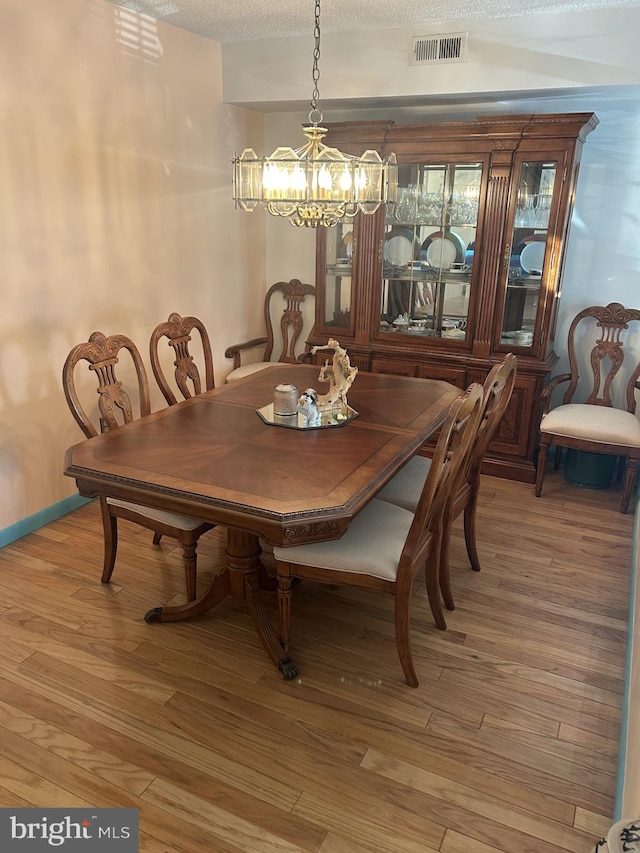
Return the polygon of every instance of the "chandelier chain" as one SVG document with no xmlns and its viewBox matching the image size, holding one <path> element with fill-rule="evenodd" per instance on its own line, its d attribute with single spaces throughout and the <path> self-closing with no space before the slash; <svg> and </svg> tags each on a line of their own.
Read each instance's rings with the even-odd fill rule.
<svg viewBox="0 0 640 853">
<path fill-rule="evenodd" d="M 312 73 L 313 87 L 311 103 L 311 113 L 320 114 L 320 120 L 322 120 L 322 114 L 318 107 L 319 95 L 319 82 L 320 74 L 319 69 L 320 47 L 320 0 L 315 0 L 315 11 L 314 34 L 315 43 L 313 55 L 313 64 Z"/>
</svg>

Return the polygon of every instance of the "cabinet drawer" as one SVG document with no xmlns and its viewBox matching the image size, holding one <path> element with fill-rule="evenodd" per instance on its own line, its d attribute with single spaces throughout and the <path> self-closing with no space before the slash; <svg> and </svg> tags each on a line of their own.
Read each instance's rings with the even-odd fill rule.
<svg viewBox="0 0 640 853">
<path fill-rule="evenodd" d="M 371 366 L 371 372 L 376 373 L 383 373 L 413 377 L 417 376 L 417 366 L 414 362 L 386 359 L 373 358 Z"/>
</svg>

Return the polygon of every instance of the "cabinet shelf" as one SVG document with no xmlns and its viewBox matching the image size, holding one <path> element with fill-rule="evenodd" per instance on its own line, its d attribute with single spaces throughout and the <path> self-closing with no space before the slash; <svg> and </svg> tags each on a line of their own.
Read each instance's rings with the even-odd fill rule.
<svg viewBox="0 0 640 853">
<path fill-rule="evenodd" d="M 440 282 L 463 283 L 469 283 L 471 279 L 471 273 L 459 273 L 444 271 L 429 271 L 425 272 L 416 270 L 390 270 L 385 268 L 383 271 L 383 278 L 392 281 L 427 281 L 436 283 Z"/>
</svg>

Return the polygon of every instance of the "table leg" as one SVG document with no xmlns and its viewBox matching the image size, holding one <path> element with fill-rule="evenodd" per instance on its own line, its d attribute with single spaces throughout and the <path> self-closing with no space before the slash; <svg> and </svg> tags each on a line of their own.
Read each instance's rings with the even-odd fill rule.
<svg viewBox="0 0 640 853">
<path fill-rule="evenodd" d="M 263 597 L 259 579 L 263 569 L 260 559 L 261 551 L 258 536 L 233 528 L 228 528 L 227 561 L 230 579 L 230 594 L 237 598 L 244 598 L 259 637 L 268 654 L 277 666 L 286 681 L 296 677 L 299 672 L 281 645 L 269 618 Z"/>
<path fill-rule="evenodd" d="M 209 587 L 201 597 L 182 605 L 168 606 L 161 606 L 153 608 L 146 613 L 144 618 L 147 623 L 182 621 L 200 616 L 223 601 L 229 594 L 229 573 L 226 571 L 213 579 Z"/>
<path fill-rule="evenodd" d="M 228 527 L 227 552 L 227 571 L 213 579 L 209 587 L 200 598 L 182 605 L 154 607 L 144 616 L 146 623 L 182 621 L 200 616 L 219 604 L 228 596 L 245 600 L 259 637 L 267 652 L 287 681 L 297 677 L 297 669 L 282 647 L 270 621 L 264 601 L 260 584 L 260 577 L 266 574 L 260 560 L 261 551 L 258 537 L 254 534 Z"/>
</svg>

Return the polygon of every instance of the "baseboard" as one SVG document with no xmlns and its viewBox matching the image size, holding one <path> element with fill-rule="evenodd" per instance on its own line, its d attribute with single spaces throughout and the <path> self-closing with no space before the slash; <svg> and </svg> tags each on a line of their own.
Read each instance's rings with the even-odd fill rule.
<svg viewBox="0 0 640 853">
<path fill-rule="evenodd" d="M 0 531 L 0 547 L 3 547 L 51 522 L 88 503 L 91 499 L 85 498 L 78 495 L 72 495 L 31 515 Z"/>
<path fill-rule="evenodd" d="M 638 699 L 640 680 L 640 648 L 636 645 L 640 642 L 634 630 L 640 626 L 640 588 L 637 575 L 640 564 L 640 501 L 637 501 L 635 513 L 629 603 L 626 664 L 625 669 L 625 688 L 622 707 L 622 717 L 614 817 L 615 821 L 628 818 L 636 818 L 640 812 L 640 758 L 638 754 L 640 750 L 640 715 L 638 707 Z"/>
</svg>

